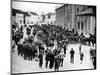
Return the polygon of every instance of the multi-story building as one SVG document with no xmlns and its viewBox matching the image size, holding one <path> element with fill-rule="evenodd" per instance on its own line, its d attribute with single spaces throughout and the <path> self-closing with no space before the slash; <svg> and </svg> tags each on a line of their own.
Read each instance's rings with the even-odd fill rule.
<svg viewBox="0 0 100 75">
<path fill-rule="evenodd" d="M 92 34 L 96 33 L 95 32 L 96 22 L 96 7 L 94 6 L 78 5 L 76 7 L 76 29 L 79 33 L 83 33 L 87 35 L 91 33 Z"/>
<path fill-rule="evenodd" d="M 74 27 L 75 22 L 74 24 L 75 21 L 75 5 L 67 4 L 64 5 L 56 9 L 56 25 L 62 26 L 64 28 L 71 29 L 75 28 Z"/>
<path fill-rule="evenodd" d="M 96 7 L 94 6 L 80 5 L 66 4 L 58 8 L 56 8 L 56 25 L 62 26 L 64 28 L 69 29 L 71 29 L 69 30 L 74 29 L 80 33 L 78 34 L 84 33 L 86 35 L 91 33 L 94 34 L 95 33 L 94 30 L 95 32 L 96 22 Z"/>
<path fill-rule="evenodd" d="M 25 16 L 26 22 L 25 24 L 30 25 L 39 24 L 39 21 L 40 19 L 37 13 L 33 12 L 27 12 L 29 13 L 29 17 L 27 14 L 26 18 Z"/>
<path fill-rule="evenodd" d="M 24 19 L 24 12 L 23 12 L 20 10 L 12 9 L 12 24 L 16 24 L 15 23 L 18 25 L 23 25 L 25 20 Z"/>
<path fill-rule="evenodd" d="M 24 25 L 26 22 L 26 17 L 31 15 L 27 14 L 29 13 L 16 9 L 12 9 L 12 24 L 16 23 L 19 27 L 22 25 Z"/>
<path fill-rule="evenodd" d="M 55 17 L 56 14 L 54 13 L 46 13 L 48 14 L 44 14 L 40 15 L 42 16 L 42 23 L 48 25 L 48 24 L 53 25 L 55 25 L 56 20 Z"/>
<path fill-rule="evenodd" d="M 38 17 L 37 13 L 33 12 L 26 12 L 16 9 L 12 9 L 12 24 L 16 24 L 15 23 L 20 27 L 22 25 L 31 25 L 38 24 L 40 19 L 39 20 L 39 15 Z"/>
</svg>

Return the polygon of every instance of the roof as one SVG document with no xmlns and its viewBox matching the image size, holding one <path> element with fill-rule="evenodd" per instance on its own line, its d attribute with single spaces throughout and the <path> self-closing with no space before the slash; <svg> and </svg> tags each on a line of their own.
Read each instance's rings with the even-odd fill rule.
<svg viewBox="0 0 100 75">
<path fill-rule="evenodd" d="M 12 7 L 12 11 L 15 15 L 15 13 L 19 13 L 23 14 L 24 12 L 20 10 L 16 9 L 13 9 Z"/>
<path fill-rule="evenodd" d="M 24 15 L 27 16 L 32 16 L 27 12 L 25 12 Z"/>
<path fill-rule="evenodd" d="M 65 4 L 63 4 L 55 7 L 57 8 L 54 10 L 57 10 L 65 6 Z"/>
<path fill-rule="evenodd" d="M 25 12 L 21 10 L 12 8 L 12 16 L 16 16 L 16 13 L 24 14 L 26 16 L 31 16 L 27 13 L 29 12 Z"/>
<path fill-rule="evenodd" d="M 35 12 L 29 12 L 33 15 L 39 15 Z"/>
<path fill-rule="evenodd" d="M 42 14 L 41 16 L 45 16 L 56 15 L 56 13 L 55 13 L 50 12 L 46 14 Z"/>
<path fill-rule="evenodd" d="M 55 15 L 55 13 L 50 12 L 48 13 L 46 14 L 48 15 Z"/>
<path fill-rule="evenodd" d="M 56 11 L 68 5 L 72 5 L 70 4 L 63 4 L 55 9 Z"/>
</svg>

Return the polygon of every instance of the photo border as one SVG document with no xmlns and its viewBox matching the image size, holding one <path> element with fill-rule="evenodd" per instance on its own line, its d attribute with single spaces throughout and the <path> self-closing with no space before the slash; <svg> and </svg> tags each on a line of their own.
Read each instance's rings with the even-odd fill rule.
<svg viewBox="0 0 100 75">
<path fill-rule="evenodd" d="M 12 3 L 13 1 L 20 2 L 24 2 L 37 3 L 51 4 L 63 4 L 76 5 L 81 5 L 94 6 L 96 7 L 96 69 L 82 69 L 68 70 L 61 70 L 57 71 L 58 72 L 64 72 L 77 71 L 82 71 L 93 70 L 97 70 L 97 5 L 93 5 L 92 3 L 92 5 L 88 4 L 80 4 L 66 3 L 68 2 L 64 3 L 50 2 L 34 1 L 20 0 L 10 0 L 10 26 L 11 24 L 10 30 L 11 28 L 10 33 L 11 34 L 10 37 L 11 41 L 10 42 L 10 55 L 11 53 L 10 58 L 10 74 L 13 75 L 27 74 L 33 74 L 46 73 L 55 73 L 57 72 L 56 71 L 52 71 L 38 72 L 34 72 L 20 73 L 12 73 Z"/>
</svg>

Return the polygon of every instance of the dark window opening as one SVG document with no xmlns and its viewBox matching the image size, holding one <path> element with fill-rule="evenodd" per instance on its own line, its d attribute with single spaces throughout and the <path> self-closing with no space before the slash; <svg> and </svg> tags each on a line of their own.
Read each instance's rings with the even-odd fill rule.
<svg viewBox="0 0 100 75">
<path fill-rule="evenodd" d="M 81 28 L 83 31 L 84 27 L 83 22 L 81 22 Z"/>
<path fill-rule="evenodd" d="M 78 22 L 78 29 L 80 29 L 80 22 Z"/>
<path fill-rule="evenodd" d="M 79 13 L 79 8 L 77 8 L 77 13 Z"/>
<path fill-rule="evenodd" d="M 48 15 L 48 19 L 52 18 L 51 17 L 51 15 Z"/>
<path fill-rule="evenodd" d="M 22 24 L 22 20 L 20 20 L 20 24 Z"/>
</svg>

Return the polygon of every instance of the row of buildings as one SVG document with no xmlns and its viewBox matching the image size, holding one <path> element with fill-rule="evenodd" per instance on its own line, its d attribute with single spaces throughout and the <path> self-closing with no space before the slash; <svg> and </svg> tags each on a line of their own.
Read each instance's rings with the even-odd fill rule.
<svg viewBox="0 0 100 75">
<path fill-rule="evenodd" d="M 89 33 L 94 34 L 96 30 L 95 31 L 96 27 L 96 6 L 92 6 L 82 5 L 76 5 L 70 4 L 66 4 L 64 5 L 63 5 L 57 8 L 56 8 L 55 12 L 56 10 L 56 25 L 59 25 L 63 27 L 63 28 L 70 29 L 70 30 L 73 29 L 79 32 L 80 34 L 83 33 L 86 35 L 91 34 Z"/>
<path fill-rule="evenodd" d="M 36 24 L 37 25 L 45 24 L 48 25 L 48 24 L 52 25 L 50 24 L 54 25 L 56 20 L 55 19 L 55 13 L 51 13 L 50 11 L 50 13 L 38 15 L 37 13 L 29 11 L 27 12 L 20 10 L 16 9 L 12 9 L 12 24 L 15 24 L 19 26 L 24 25 L 32 25 Z"/>
<path fill-rule="evenodd" d="M 24 25 L 30 25 L 39 24 L 40 23 L 40 19 L 38 14 L 34 12 L 25 12 L 21 10 L 16 9 L 12 9 L 12 24 L 15 24 L 19 26 Z"/>
<path fill-rule="evenodd" d="M 56 8 L 55 11 L 55 13 L 49 12 L 47 14 L 43 14 L 43 13 L 40 15 L 37 14 L 37 13 L 29 11 L 27 12 L 25 12 L 21 10 L 16 9 L 12 9 L 12 24 L 16 24 L 15 23 L 19 25 L 19 26 L 27 24 L 25 25 L 32 25 L 36 24 L 39 25 L 43 24 L 50 25 L 48 24 L 53 25 L 62 26 L 62 27 L 70 30 L 74 29 L 76 31 L 80 34 L 82 33 L 86 35 L 91 34 L 89 33 L 94 34 L 96 33 L 96 6 L 79 5 L 69 4 L 65 4 L 61 6 Z"/>
<path fill-rule="evenodd" d="M 53 25 L 55 25 L 56 21 L 56 13 L 48 12 L 50 13 L 44 14 L 42 12 L 42 16 L 41 14 L 43 24 L 50 25 L 48 24 Z"/>
</svg>

